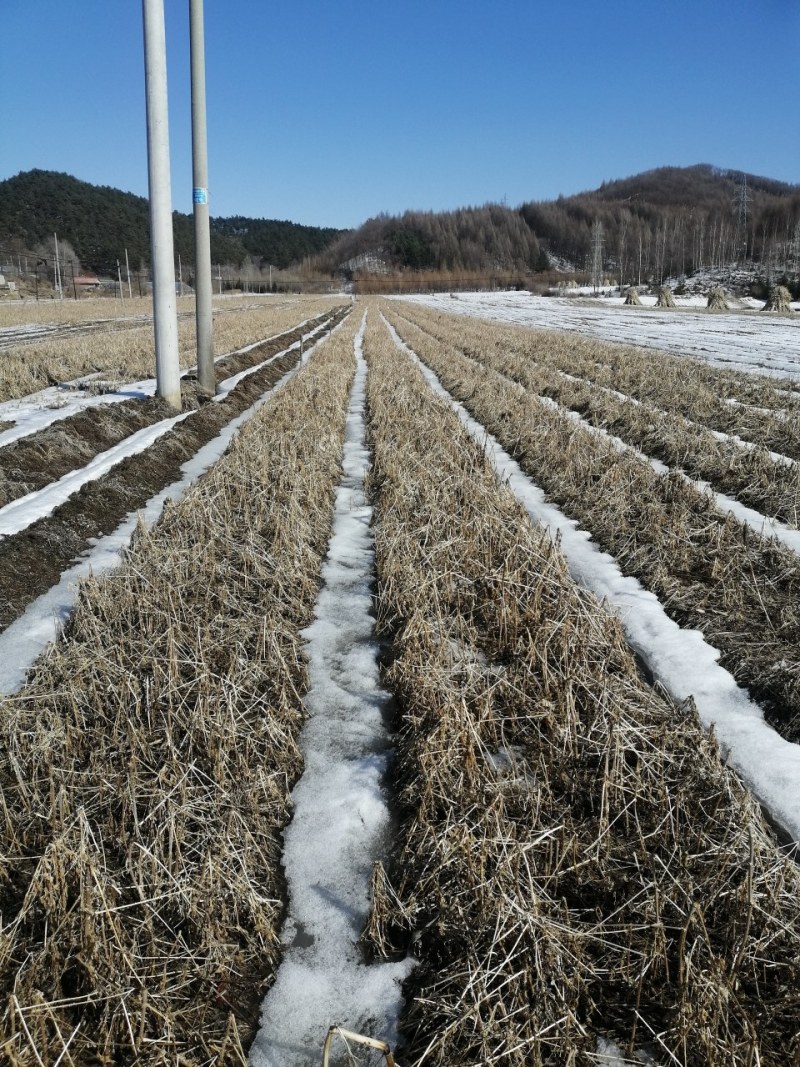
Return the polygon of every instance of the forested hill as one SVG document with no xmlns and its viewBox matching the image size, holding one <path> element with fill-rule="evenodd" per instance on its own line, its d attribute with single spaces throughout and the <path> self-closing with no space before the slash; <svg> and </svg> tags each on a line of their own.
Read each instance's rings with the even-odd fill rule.
<svg viewBox="0 0 800 1067">
<path fill-rule="evenodd" d="M 444 213 L 407 212 L 401 216 L 380 215 L 332 244 L 319 259 L 326 269 L 345 264 L 358 271 L 361 265 L 391 269 L 469 271 L 542 269 L 549 262 L 584 271 L 592 261 L 593 240 L 599 240 L 604 271 L 630 282 L 668 275 L 687 274 L 702 266 L 727 266 L 744 260 L 782 271 L 800 254 L 800 186 L 701 164 L 687 168 L 665 167 L 622 180 L 604 183 L 599 189 L 551 201 L 528 202 L 516 210 L 496 204 Z M 745 202 L 745 216 L 740 224 L 739 201 Z"/>
<path fill-rule="evenodd" d="M 0 245 L 32 252 L 48 241 L 52 247 L 52 233 L 71 245 L 83 268 L 101 273 L 112 273 L 128 249 L 131 268 L 150 263 L 149 211 L 147 199 L 109 187 L 92 185 L 62 173 L 32 169 L 0 182 Z M 211 219 L 211 252 L 212 262 L 240 266 L 248 258 L 281 268 L 320 252 L 341 234 L 340 230 L 312 227 L 285 221 L 238 217 Z M 174 212 L 175 253 L 189 265 L 193 255 L 192 215 Z"/>
<path fill-rule="evenodd" d="M 469 207 L 449 212 L 431 212 L 409 211 L 400 216 L 381 215 L 368 221 L 357 230 L 345 234 L 318 257 L 319 268 L 333 271 L 345 264 L 355 271 L 359 270 L 359 260 L 366 259 L 389 268 L 420 270 L 470 271 L 481 272 L 500 270 L 525 272 L 548 267 L 548 261 L 535 234 L 518 211 L 502 205 L 490 204 L 480 207 Z"/>
<path fill-rule="evenodd" d="M 293 222 L 241 217 L 212 218 L 212 262 L 239 268 L 249 259 L 261 270 L 268 265 L 283 269 L 310 256 L 318 269 L 335 274 L 339 269 L 489 272 L 500 270 L 527 273 L 556 265 L 583 271 L 592 263 L 594 249 L 599 245 L 603 271 L 627 284 L 691 273 L 701 267 L 728 267 L 738 263 L 797 278 L 800 268 L 800 186 L 702 164 L 688 168 L 664 167 L 603 185 L 598 189 L 551 201 L 531 201 L 518 208 L 495 204 L 436 213 L 416 211 L 371 218 L 355 232 L 305 226 Z M 111 275 L 127 249 L 132 269 L 150 263 L 148 200 L 108 187 L 98 187 L 61 173 L 32 169 L 0 183 L 0 248 L 52 254 L 52 234 L 69 243 L 83 268 Z M 174 217 L 175 249 L 186 264 L 192 263 L 192 216 L 175 212 Z"/>
<path fill-rule="evenodd" d="M 593 252 L 593 226 L 599 223 L 604 263 L 621 268 L 626 280 L 636 280 L 641 256 L 645 274 L 688 274 L 699 268 L 747 262 L 782 270 L 800 249 L 793 248 L 800 238 L 800 186 L 700 163 L 687 168 L 663 167 L 623 179 L 603 183 L 599 189 L 551 201 L 529 202 L 520 207 L 520 214 L 551 253 L 582 268 L 587 265 Z"/>
</svg>

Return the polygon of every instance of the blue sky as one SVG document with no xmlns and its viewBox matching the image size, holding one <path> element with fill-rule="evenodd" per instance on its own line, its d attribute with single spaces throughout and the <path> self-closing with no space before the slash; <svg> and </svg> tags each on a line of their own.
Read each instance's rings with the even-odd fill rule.
<svg viewBox="0 0 800 1067">
<path fill-rule="evenodd" d="M 313 225 L 354 226 L 382 211 L 397 213 L 409 208 L 437 210 L 504 200 L 510 205 L 575 192 L 656 166 L 705 162 L 789 181 L 800 181 L 800 143 L 796 121 L 800 4 L 797 0 L 675 0 L 667 4 L 573 0 L 292 0 L 205 0 L 211 213 L 288 219 Z M 141 3 L 137 0 L 0 0 L 0 179 L 39 166 L 146 196 L 147 184 Z M 189 96 L 188 0 L 166 0 L 173 200 L 176 209 L 191 212 L 191 150 Z"/>
</svg>

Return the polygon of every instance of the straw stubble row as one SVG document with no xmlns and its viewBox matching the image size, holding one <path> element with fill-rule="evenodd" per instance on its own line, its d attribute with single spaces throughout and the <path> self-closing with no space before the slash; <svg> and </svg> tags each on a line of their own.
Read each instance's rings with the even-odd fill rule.
<svg viewBox="0 0 800 1067">
<path fill-rule="evenodd" d="M 69 334 L 39 341 L 28 341 L 2 353 L 0 360 L 0 401 L 23 397 L 57 383 L 68 382 L 81 376 L 99 373 L 104 382 L 129 382 L 153 377 L 155 364 L 152 321 L 148 317 L 152 310 L 151 301 L 142 301 L 137 303 L 143 321 L 108 319 L 100 321 L 97 329 L 87 333 Z M 214 349 L 217 356 L 291 328 L 301 320 L 321 315 L 342 304 L 341 298 L 303 297 L 275 303 L 232 305 L 222 301 L 214 318 Z M 179 322 L 180 365 L 183 370 L 193 365 L 196 358 L 195 323 L 193 312 L 181 316 Z M 75 314 L 107 314 L 108 301 L 77 302 Z"/>
<path fill-rule="evenodd" d="M 647 405 L 723 433 L 736 434 L 766 449 L 800 459 L 800 391 L 797 382 L 711 366 L 703 360 L 578 336 L 573 333 L 539 330 L 498 323 L 492 325 L 493 347 L 497 355 L 508 354 L 552 370 L 569 372 L 601 388 L 616 390 Z M 485 325 L 461 316 L 452 317 L 406 302 L 402 311 L 442 340 L 450 338 L 455 327 L 463 350 L 477 359 L 487 358 Z"/>
<path fill-rule="evenodd" d="M 668 613 L 681 624 L 698 628 L 721 653 L 721 663 L 762 703 L 772 724 L 789 740 L 800 740 L 800 667 L 796 656 L 800 639 L 800 568 L 797 555 L 775 540 L 763 537 L 734 518 L 717 510 L 712 495 L 698 491 L 678 473 L 660 473 L 630 450 L 620 451 L 613 443 L 538 399 L 501 374 L 465 356 L 458 348 L 438 341 L 388 309 L 401 335 L 453 393 L 564 511 L 587 528 L 601 547 L 615 557 L 624 572 L 635 576 L 660 599 Z"/>
<path fill-rule="evenodd" d="M 0 702 L 0 908 L 3 925 L 0 937 L 0 1058 L 13 1065 L 49 1063 L 242 1064 L 256 1021 L 258 1003 L 276 965 L 283 894 L 279 834 L 289 815 L 288 792 L 301 767 L 297 742 L 306 672 L 299 632 L 311 619 L 338 480 L 349 383 L 354 369 L 352 324 L 345 324 L 244 428 L 224 458 L 150 532 L 140 529 L 122 568 L 105 580 L 85 582 L 69 630 L 18 696 Z"/>
<path fill-rule="evenodd" d="M 387 675 L 400 707 L 396 775 L 402 824 L 388 870 L 376 869 L 368 940 L 379 954 L 403 948 L 419 956 L 402 1022 L 407 1048 L 402 1062 L 434 1065 L 593 1064 L 598 1035 L 607 1035 L 629 1053 L 648 1047 L 658 1062 L 692 1065 L 786 1064 L 799 1055 L 797 868 L 782 856 L 754 803 L 721 762 L 713 736 L 705 735 L 690 704 L 677 709 L 643 683 L 617 623 L 571 581 L 564 559 L 544 531 L 533 526 L 449 408 L 433 397 L 419 372 L 372 323 L 367 332 L 369 431 L 375 459 L 369 487 L 374 501 L 379 627 L 391 645 Z"/>
<path fill-rule="evenodd" d="M 588 379 L 576 378 L 587 368 L 570 366 L 568 352 L 558 359 L 558 351 L 546 362 L 538 362 L 531 355 L 497 346 L 497 337 L 487 344 L 487 329 L 483 328 L 483 344 L 479 347 L 480 327 L 473 329 L 473 343 L 464 345 L 461 334 L 461 323 L 450 318 L 425 325 L 426 332 L 462 350 L 472 358 L 519 383 L 535 395 L 544 396 L 581 415 L 589 424 L 619 437 L 626 443 L 674 468 L 682 469 L 694 478 L 706 480 L 715 488 L 767 516 L 797 527 L 800 514 L 800 465 L 785 458 L 776 458 L 761 446 L 751 446 L 729 438 L 720 438 L 707 427 L 686 419 L 682 414 L 620 396 Z"/>
</svg>

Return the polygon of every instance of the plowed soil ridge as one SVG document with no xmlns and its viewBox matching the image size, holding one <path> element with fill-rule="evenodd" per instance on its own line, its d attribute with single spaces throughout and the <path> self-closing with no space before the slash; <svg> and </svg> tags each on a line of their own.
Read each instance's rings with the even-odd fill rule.
<svg viewBox="0 0 800 1067">
<path fill-rule="evenodd" d="M 244 379 L 220 403 L 207 403 L 142 452 L 123 460 L 102 477 L 85 485 L 50 515 L 36 522 L 18 534 L 0 540 L 0 630 L 5 629 L 35 599 L 58 581 L 61 573 L 89 548 L 93 540 L 114 530 L 126 516 L 144 505 L 147 500 L 180 476 L 181 466 L 237 416 L 249 407 L 299 362 L 300 352 L 295 350 Z M 342 309 L 330 319 L 331 327 L 340 321 L 346 312 Z M 249 364 L 258 363 L 269 356 L 262 350 Z M 288 337 L 284 335 L 277 348 L 286 347 Z M 300 332 L 308 332 L 309 323 Z"/>
<path fill-rule="evenodd" d="M 84 466 L 94 457 L 122 441 L 135 432 L 175 413 L 161 398 L 152 397 L 99 406 L 78 412 L 0 450 L 0 507 L 56 481 L 72 470 Z M 269 358 L 298 341 L 304 335 L 328 321 L 331 314 L 324 314 L 311 321 L 269 339 L 246 352 L 234 353 L 216 362 L 217 378 L 230 377 Z M 191 375 L 182 378 L 183 410 L 197 409 L 201 403 L 194 380 Z"/>
</svg>

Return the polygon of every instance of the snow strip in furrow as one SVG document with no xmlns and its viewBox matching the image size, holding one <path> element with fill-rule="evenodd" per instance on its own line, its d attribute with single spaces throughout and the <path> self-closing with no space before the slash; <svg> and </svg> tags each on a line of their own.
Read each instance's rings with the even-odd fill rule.
<svg viewBox="0 0 800 1067">
<path fill-rule="evenodd" d="M 257 372 L 283 356 L 298 349 L 305 354 L 306 350 L 305 346 L 308 341 L 312 340 L 323 331 L 329 328 L 327 321 L 303 335 L 301 340 L 296 341 L 286 348 L 258 364 L 247 368 L 218 383 L 216 393 L 212 400 L 217 403 L 222 400 L 239 382 Z M 239 350 L 235 354 L 248 351 L 265 342 L 256 342 L 255 344 Z"/>
<path fill-rule="evenodd" d="M 182 476 L 156 494 L 139 510 L 130 514 L 113 532 L 98 539 L 91 551 L 74 566 L 63 572 L 58 583 L 30 604 L 22 615 L 0 633 L 0 693 L 9 694 L 16 692 L 25 682 L 27 672 L 49 644 L 57 639 L 74 606 L 78 582 L 90 574 L 99 575 L 118 566 L 139 519 L 149 528 L 159 519 L 167 500 L 178 501 L 195 481 L 220 458 L 238 431 L 263 405 L 292 379 L 300 367 L 294 366 L 248 408 L 229 422 L 216 437 L 209 441 L 181 466 Z M 315 346 L 311 346 L 304 351 L 304 363 L 312 355 Z"/>
<path fill-rule="evenodd" d="M 620 452 L 630 452 L 642 461 L 647 462 L 657 474 L 679 474 L 681 478 L 699 492 L 708 494 L 713 498 L 715 506 L 722 514 L 730 513 L 741 523 L 748 526 L 758 534 L 774 538 L 796 553 L 800 554 L 800 530 L 790 527 L 755 510 L 730 497 L 715 490 L 709 482 L 694 479 L 680 470 L 669 467 L 656 458 L 649 456 L 601 427 L 595 426 L 578 413 L 559 404 L 548 397 L 533 394 L 538 401 L 563 415 L 592 433 L 607 440 Z"/>
<path fill-rule="evenodd" d="M 629 452 L 642 461 L 648 463 L 657 474 L 678 474 L 688 484 L 701 493 L 708 493 L 713 499 L 717 510 L 724 514 L 730 513 L 741 523 L 746 525 L 760 535 L 774 538 L 796 553 L 800 554 L 800 531 L 765 515 L 718 491 L 707 481 L 693 479 L 681 470 L 669 467 L 660 460 L 650 456 L 601 427 L 593 425 L 584 416 L 549 397 L 531 392 L 515 379 L 501 372 L 497 372 L 521 393 L 526 393 L 544 406 L 556 412 L 590 432 L 606 440 L 619 452 Z M 632 399 L 633 404 L 640 403 Z"/>
<path fill-rule="evenodd" d="M 66 383 L 62 386 L 52 386 L 23 398 L 0 403 L 0 422 L 13 421 L 14 425 L 0 432 L 0 449 L 88 408 L 123 402 L 131 399 L 153 397 L 156 390 L 156 379 L 146 379 L 125 384 L 115 391 L 94 396 L 76 395 L 70 389 L 102 376 L 102 372 L 97 372 Z M 215 363 L 234 356 L 244 354 L 263 344 L 268 343 L 282 334 L 275 334 L 216 357 Z M 264 363 L 221 382 L 219 389 L 232 388 L 229 384 L 264 365 Z M 324 323 L 303 336 L 304 343 L 328 326 Z M 311 320 L 305 319 L 290 329 L 300 329 Z M 280 355 L 297 347 L 300 342 L 296 342 Z"/>
<path fill-rule="evenodd" d="M 678 474 L 688 484 L 701 493 L 708 493 L 713 499 L 717 510 L 724 514 L 731 513 L 736 520 L 752 529 L 761 536 L 773 537 L 794 552 L 800 554 L 800 531 L 743 504 L 737 500 L 715 490 L 711 483 L 693 478 L 681 470 L 669 467 L 660 460 L 648 455 L 602 427 L 594 425 L 579 413 L 549 397 L 532 392 L 510 375 L 496 371 L 521 394 L 527 394 L 549 409 L 557 412 L 588 431 L 606 440 L 619 452 L 629 452 L 642 461 L 648 463 L 657 474 Z M 769 453 L 774 460 L 794 465 L 794 461 L 774 453 Z M 727 438 L 750 449 L 756 447 L 737 438 Z M 624 394 L 614 394 L 639 406 L 639 401 Z M 562 372 L 558 372 L 575 381 L 584 381 Z M 724 439 L 727 435 L 715 432 L 715 436 Z"/>
<path fill-rule="evenodd" d="M 104 452 L 96 456 L 83 467 L 69 472 L 58 480 L 38 490 L 10 502 L 0 509 L 0 537 L 17 534 L 38 520 L 50 514 L 86 484 L 100 478 L 125 459 L 144 451 L 175 426 L 194 413 L 190 411 L 169 418 L 139 430 Z"/>
<path fill-rule="evenodd" d="M 643 588 L 636 578 L 624 576 L 614 558 L 598 549 L 588 533 L 554 506 L 489 433 L 447 392 L 435 376 L 387 323 L 395 343 L 418 363 L 434 391 L 451 404 L 472 436 L 483 444 L 500 477 L 505 480 L 531 516 L 560 538 L 560 545 L 575 580 L 606 601 L 617 611 L 629 643 L 677 703 L 693 696 L 702 722 L 708 729 L 713 725 L 725 759 L 740 775 L 779 827 L 795 842 L 800 842 L 800 746 L 783 739 L 764 720 L 762 710 L 736 683 L 731 674 L 718 664 L 719 651 L 707 643 L 698 631 L 681 628 L 669 618 L 656 596 Z"/>
<path fill-rule="evenodd" d="M 85 409 L 110 404 L 121 403 L 134 398 L 145 398 L 155 394 L 155 379 L 149 381 L 133 383 L 116 392 L 94 396 L 79 396 L 67 393 L 55 386 L 16 401 L 9 401 L 0 406 L 0 421 L 14 420 L 14 424 L 0 434 L 0 449 L 34 434 L 57 422 L 70 417 Z"/>
<path fill-rule="evenodd" d="M 611 396 L 635 407 L 646 407 L 655 414 L 672 418 L 675 413 L 667 411 L 652 404 L 646 404 L 634 397 L 612 388 L 600 385 L 589 379 L 578 377 L 562 370 L 555 370 L 561 377 L 576 384 L 586 386 Z M 736 434 L 730 434 L 712 429 L 685 417 L 684 421 L 687 427 L 694 428 L 710 433 L 717 441 L 730 443 L 750 452 L 759 451 L 760 447 Z M 778 452 L 764 449 L 768 457 L 775 463 L 796 466 L 797 460 Z M 749 408 L 749 410 L 761 413 L 766 417 L 772 416 L 786 419 L 786 414 L 763 408 Z M 727 400 L 728 405 L 734 404 L 742 408 L 749 407 L 734 401 Z"/>
<path fill-rule="evenodd" d="M 15 500 L 0 508 L 0 537 L 17 534 L 40 519 L 50 514 L 85 485 L 100 478 L 128 457 L 141 453 L 180 422 L 193 415 L 193 410 L 169 418 L 139 430 L 104 452 L 99 454 L 83 467 L 70 472 L 55 482 Z M 305 341 L 314 337 L 323 327 L 318 327 L 287 348 L 256 365 L 246 369 L 220 382 L 215 396 L 210 399 L 218 404 L 245 378 L 258 372 L 286 354 L 302 347 Z"/>
<path fill-rule="evenodd" d="M 289 910 L 282 937 L 286 953 L 262 1008 L 261 1028 L 249 1054 L 252 1067 L 298 1067 L 319 1062 L 327 1029 L 335 1024 L 394 1043 L 401 1002 L 400 983 L 411 971 L 412 961 L 365 964 L 358 941 L 369 912 L 368 890 L 373 862 L 388 851 L 389 816 L 382 785 L 390 754 L 385 720 L 390 697 L 379 683 L 378 646 L 371 609 L 374 553 L 370 523 L 372 509 L 365 500 L 364 479 L 369 466 L 364 417 L 366 366 L 361 349 L 366 316 L 356 338 L 357 371 L 350 398 L 343 461 L 343 478 L 337 492 L 334 523 L 313 623 L 305 631 L 311 683 L 305 702 L 308 717 L 300 738 L 306 768 L 293 792 L 294 816 L 285 834 L 284 862 L 289 892 Z"/>
</svg>

